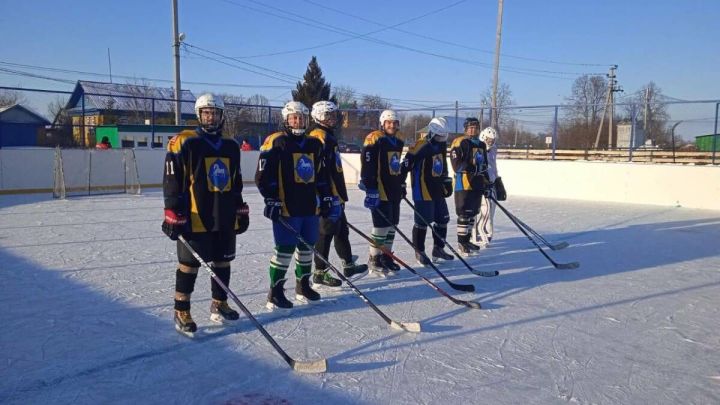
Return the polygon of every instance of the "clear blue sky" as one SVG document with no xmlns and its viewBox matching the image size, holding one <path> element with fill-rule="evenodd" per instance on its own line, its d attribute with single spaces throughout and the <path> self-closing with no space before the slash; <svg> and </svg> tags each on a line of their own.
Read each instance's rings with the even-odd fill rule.
<svg viewBox="0 0 720 405">
<path fill-rule="evenodd" d="M 481 94 L 491 83 L 497 7 L 497 0 L 380 1 L 264 0 L 180 0 L 180 30 L 186 34 L 186 43 L 296 77 L 301 77 L 311 56 L 316 55 L 327 79 L 335 85 L 348 85 L 364 93 L 405 100 L 426 100 L 416 104 L 435 105 L 459 101 L 464 105 L 477 105 Z M 619 64 L 618 80 L 627 92 L 633 92 L 652 79 L 669 96 L 684 99 L 720 99 L 720 23 L 720 0 L 622 0 L 596 1 L 568 0 L 505 0 L 501 66 L 511 70 L 519 69 L 531 74 L 501 71 L 500 80 L 510 85 L 517 105 L 558 104 L 568 95 L 574 76 L 565 73 L 605 73 L 609 64 Z M 0 0 L 0 62 L 101 73 L 107 73 L 107 48 L 111 49 L 113 74 L 172 80 L 173 74 L 171 43 L 171 0 L 148 0 L 100 1 L 76 0 L 72 2 Z M 249 85 L 289 86 L 286 82 L 244 71 L 183 52 L 181 77 L 185 81 L 231 83 Z M 248 88 L 184 85 L 194 91 L 209 90 L 248 95 L 261 93 L 277 104 L 289 99 L 289 88 Z M 399 46 L 393 47 L 357 38 L 327 46 L 291 53 L 281 53 L 347 39 L 338 29 L 362 35 L 444 8 L 445 9 L 396 27 L 437 41 L 389 29 L 366 36 Z M 0 85 L 70 90 L 71 84 L 0 73 Z M 106 78 L 1 65 L 0 66 L 66 80 L 108 80 Z M 682 118 L 711 117 L 714 113 L 712 106 L 703 106 L 698 113 L 684 112 Z M 297 23 L 278 16 L 294 19 L 301 14 L 318 22 Z M 600 65 L 588 66 L 533 61 L 528 59 Z M 397 106 L 409 107 L 412 101 L 396 101 Z M 411 51 L 407 48 L 448 57 L 443 58 Z M 243 67 L 238 61 L 225 61 Z M 322 7 L 334 7 L 339 13 Z M 372 21 L 363 21 L 348 14 Z"/>
</svg>

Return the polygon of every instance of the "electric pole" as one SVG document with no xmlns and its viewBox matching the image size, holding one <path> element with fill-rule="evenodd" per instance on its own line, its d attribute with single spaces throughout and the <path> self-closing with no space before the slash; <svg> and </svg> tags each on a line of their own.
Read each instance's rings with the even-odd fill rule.
<svg viewBox="0 0 720 405">
<path fill-rule="evenodd" d="M 180 66 L 179 49 L 181 41 L 179 36 L 178 27 L 178 17 L 177 0 L 172 0 L 173 24 L 173 39 L 174 61 L 175 78 L 174 79 L 175 83 L 174 87 L 175 109 L 175 125 L 181 125 L 181 98 L 180 75 Z"/>
<path fill-rule="evenodd" d="M 618 67 L 617 65 L 612 65 L 607 75 L 608 79 L 608 86 L 604 111 L 602 115 L 595 142 L 595 149 L 598 149 L 600 137 L 604 121 L 605 115 L 609 114 L 608 121 L 608 151 L 612 146 L 614 107 L 614 93 L 619 92 L 623 92 L 623 89 L 619 86 L 617 86 L 616 74 L 615 73 Z"/>
<path fill-rule="evenodd" d="M 645 97 L 643 123 L 643 127 L 645 135 L 645 137 L 648 137 L 648 123 L 649 101 L 649 93 L 650 89 L 648 85 L 645 91 Z"/>
<path fill-rule="evenodd" d="M 497 129 L 498 120 L 497 101 L 498 82 L 500 58 L 501 38 L 502 26 L 503 4 L 503 0 L 498 0 L 498 10 L 496 32 L 496 42 L 494 66 L 492 97 L 491 127 Z"/>
</svg>

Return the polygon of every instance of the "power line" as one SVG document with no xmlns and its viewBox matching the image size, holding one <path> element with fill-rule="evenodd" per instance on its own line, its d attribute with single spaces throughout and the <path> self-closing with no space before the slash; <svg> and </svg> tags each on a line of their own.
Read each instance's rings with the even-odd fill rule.
<svg viewBox="0 0 720 405">
<path fill-rule="evenodd" d="M 368 38 L 361 34 L 333 26 L 318 20 L 312 19 L 308 17 L 253 0 L 248 0 L 249 2 L 274 10 L 282 12 L 284 14 L 279 14 L 237 3 L 230 0 L 221 0 L 227 3 L 240 7 L 279 18 L 302 24 L 306 26 L 308 21 L 315 23 L 311 27 L 324 30 L 359 39 L 391 47 L 425 55 L 490 69 L 493 65 L 476 61 L 430 52 L 415 48 L 374 38 Z M 504 67 L 500 69 L 506 72 L 508 72 L 532 76 L 566 80 L 571 80 L 574 78 L 554 76 L 542 73 L 581 75 L 586 73 L 544 71 L 539 69 L 513 68 Z M 287 17 L 289 15 L 298 17 L 297 18 Z"/>
<path fill-rule="evenodd" d="M 50 71 L 60 73 L 77 74 L 98 77 L 107 77 L 107 74 L 94 72 L 81 71 L 61 68 L 57 68 L 40 66 L 21 64 L 3 61 L 0 61 L 0 65 L 17 67 L 34 70 Z M 195 82 L 197 81 L 183 81 L 183 83 L 195 85 L 216 86 L 247 88 L 276 88 L 278 89 L 287 88 L 290 86 L 272 85 L 249 85 L 229 83 Z M 122 78 L 130 80 L 146 80 L 152 82 L 163 82 L 172 83 L 172 80 L 132 76 L 114 74 L 114 77 Z"/>
<path fill-rule="evenodd" d="M 405 22 L 391 26 L 386 26 L 374 20 L 348 13 L 344 11 L 310 0 L 302 0 L 307 3 L 332 11 L 339 14 L 366 22 L 385 27 L 383 30 L 391 29 L 406 34 L 430 40 L 436 42 L 461 48 L 494 55 L 494 51 L 487 50 L 474 47 L 454 42 L 443 40 L 433 37 L 397 28 L 398 25 L 403 25 L 407 22 Z M 500 57 L 554 64 L 576 66 L 594 67 L 601 66 L 606 66 L 609 64 L 579 63 L 565 62 L 546 59 L 534 58 L 513 55 L 502 53 Z M 456 5 L 462 2 L 457 2 L 441 9 L 435 10 L 425 15 L 439 12 Z"/>
</svg>

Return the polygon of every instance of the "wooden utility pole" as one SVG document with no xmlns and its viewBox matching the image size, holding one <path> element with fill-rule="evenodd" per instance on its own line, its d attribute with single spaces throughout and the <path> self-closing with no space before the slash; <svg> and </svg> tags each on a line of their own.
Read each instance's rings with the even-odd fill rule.
<svg viewBox="0 0 720 405">
<path fill-rule="evenodd" d="M 175 115 L 175 125 L 181 125 L 181 107 L 180 68 L 179 48 L 181 42 L 179 37 L 177 0 L 172 0 L 173 26 L 173 41 L 174 63 L 175 76 L 174 81 Z"/>
<path fill-rule="evenodd" d="M 616 76 L 615 72 L 618 66 L 616 65 L 611 66 L 607 77 L 609 78 L 605 106 L 597 134 L 594 147 L 598 150 L 600 138 L 605 116 L 609 114 L 608 121 L 608 149 L 612 148 L 614 107 L 614 93 L 624 91 L 617 84 Z"/>
<path fill-rule="evenodd" d="M 503 0 L 498 0 L 498 10 L 496 32 L 496 42 L 494 66 L 492 101 L 491 126 L 497 129 L 498 123 L 497 99 L 498 83 L 500 55 L 501 41 L 502 25 L 503 5 Z"/>
</svg>

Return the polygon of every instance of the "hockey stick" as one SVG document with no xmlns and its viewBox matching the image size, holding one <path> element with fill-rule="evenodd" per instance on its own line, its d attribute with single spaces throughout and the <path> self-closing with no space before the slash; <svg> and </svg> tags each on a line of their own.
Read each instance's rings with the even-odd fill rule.
<svg viewBox="0 0 720 405">
<path fill-rule="evenodd" d="M 418 217 L 422 219 L 423 223 L 429 228 L 430 228 L 433 234 L 443 241 L 443 242 L 453 253 L 473 274 L 484 277 L 493 277 L 498 275 L 500 273 L 497 271 L 478 271 L 471 267 L 451 245 L 447 240 L 442 238 L 426 219 L 419 213 L 413 204 L 409 201 L 407 197 L 404 197 L 405 202 L 407 203 Z"/>
<path fill-rule="evenodd" d="M 294 234 L 298 241 L 304 244 L 313 251 L 314 255 L 322 261 L 339 277 L 368 305 L 389 325 L 394 329 L 417 333 L 421 331 L 421 325 L 417 322 L 398 322 L 391 319 L 383 312 L 364 294 L 351 282 L 339 270 L 317 251 L 313 245 L 307 243 L 303 237 L 281 216 L 277 219 L 282 225 Z"/>
<path fill-rule="evenodd" d="M 509 214 L 522 226 L 531 233 L 538 239 L 546 246 L 552 250 L 557 251 L 565 248 L 569 246 L 568 242 L 563 241 L 557 244 L 553 244 L 548 241 L 540 234 L 533 229 L 528 225 L 522 221 L 516 216 L 511 213 Z"/>
<path fill-rule="evenodd" d="M 515 219 L 515 217 L 493 197 L 491 195 L 490 199 L 492 199 L 497 205 L 516 226 L 535 246 L 543 255 L 547 260 L 551 262 L 556 269 L 574 269 L 579 267 L 581 265 L 577 262 L 565 263 L 559 263 L 555 262 L 527 232 Z"/>
<path fill-rule="evenodd" d="M 458 299 L 452 296 L 430 280 L 420 274 L 414 269 L 396 256 L 389 249 L 384 246 L 377 246 L 375 241 L 370 237 L 348 222 L 347 225 L 364 239 L 368 241 L 370 244 L 379 249 L 385 254 L 389 255 L 390 257 L 408 270 L 419 277 L 424 281 L 432 288 L 440 294 L 452 301 L 453 303 L 475 309 L 481 309 L 481 304 L 477 302 Z"/>
<path fill-rule="evenodd" d="M 429 263 L 432 269 L 439 274 L 442 279 L 452 288 L 459 291 L 470 292 L 476 291 L 474 285 L 464 284 L 458 284 L 451 281 L 437 268 L 427 256 L 424 252 L 418 250 L 416 246 L 412 242 L 399 228 L 390 221 L 387 218 L 382 212 L 382 211 L 376 208 L 374 211 L 382 218 L 393 227 L 393 228 L 416 252 L 421 254 Z"/>
<path fill-rule="evenodd" d="M 216 282 L 232 299 L 253 324 L 293 370 L 302 373 L 322 373 L 327 371 L 327 360 L 323 359 L 312 361 L 298 361 L 289 356 L 279 345 L 231 290 L 215 274 L 211 266 L 207 264 L 191 246 L 181 234 L 178 239 L 191 253 L 200 264 L 208 271 L 210 275 Z"/>
</svg>

